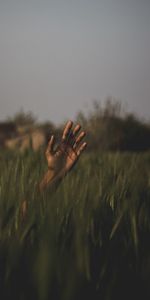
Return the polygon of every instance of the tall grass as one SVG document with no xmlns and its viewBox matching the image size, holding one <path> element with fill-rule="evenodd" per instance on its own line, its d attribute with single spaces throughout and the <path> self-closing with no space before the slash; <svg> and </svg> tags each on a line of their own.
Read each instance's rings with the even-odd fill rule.
<svg viewBox="0 0 150 300">
<path fill-rule="evenodd" d="M 47 191 L 41 195 L 38 192 L 37 186 L 46 168 L 46 163 L 42 152 L 35 153 L 28 151 L 23 155 L 17 153 L 5 152 L 0 154 L 0 299 L 35 299 L 39 300 L 56 299 L 81 299 L 85 297 L 89 299 L 150 299 L 149 279 L 150 273 L 150 153 L 141 154 L 97 153 L 85 154 L 71 174 L 66 177 L 56 191 L 52 190 Z M 21 216 L 21 209 L 22 203 L 26 198 L 28 205 L 28 212 L 24 220 Z"/>
</svg>

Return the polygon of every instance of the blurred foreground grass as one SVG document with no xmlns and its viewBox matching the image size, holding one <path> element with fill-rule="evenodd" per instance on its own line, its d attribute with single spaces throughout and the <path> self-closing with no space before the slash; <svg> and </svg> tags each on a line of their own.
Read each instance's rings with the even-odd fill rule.
<svg viewBox="0 0 150 300">
<path fill-rule="evenodd" d="M 35 153 L 28 151 L 23 155 L 11 152 L 0 153 L 0 299 L 32 300 L 63 299 L 61 300 L 92 299 L 150 299 L 150 160 L 150 153 L 140 154 L 98 153 L 84 154 L 72 173 L 65 178 L 56 192 L 50 191 L 40 195 L 35 188 L 46 168 L 43 153 Z M 28 202 L 28 213 L 25 220 L 21 222 L 20 213 L 20 205 L 25 198 Z"/>
</svg>

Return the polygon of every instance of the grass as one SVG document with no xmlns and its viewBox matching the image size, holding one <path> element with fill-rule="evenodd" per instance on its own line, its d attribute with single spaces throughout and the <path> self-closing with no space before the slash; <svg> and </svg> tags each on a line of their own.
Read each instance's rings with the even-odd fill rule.
<svg viewBox="0 0 150 300">
<path fill-rule="evenodd" d="M 150 153 L 141 154 L 99 153 L 84 154 L 72 173 L 67 176 L 56 191 L 48 191 L 41 195 L 37 192 L 37 185 L 46 168 L 46 164 L 42 152 L 35 153 L 28 151 L 23 154 L 8 152 L 0 153 L 0 299 L 15 299 L 19 300 L 30 299 L 45 300 L 49 299 L 74 300 L 83 298 L 90 299 L 150 299 L 149 279 L 150 275 Z M 28 200 L 28 213 L 26 219 L 21 221 L 20 208 L 24 199 Z"/>
</svg>

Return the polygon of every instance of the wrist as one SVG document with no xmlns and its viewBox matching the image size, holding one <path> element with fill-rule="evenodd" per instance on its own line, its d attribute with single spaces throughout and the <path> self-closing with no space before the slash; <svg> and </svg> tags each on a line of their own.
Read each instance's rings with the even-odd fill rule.
<svg viewBox="0 0 150 300">
<path fill-rule="evenodd" d="M 52 169 L 48 169 L 43 178 L 42 181 L 41 181 L 39 186 L 41 191 L 44 189 L 51 183 L 55 176 L 55 171 Z"/>
<path fill-rule="evenodd" d="M 42 191 L 51 185 L 51 184 L 59 182 L 65 175 L 66 174 L 65 170 L 61 169 L 63 170 L 59 171 L 59 172 L 53 169 L 48 169 L 39 185 L 40 191 Z"/>
</svg>

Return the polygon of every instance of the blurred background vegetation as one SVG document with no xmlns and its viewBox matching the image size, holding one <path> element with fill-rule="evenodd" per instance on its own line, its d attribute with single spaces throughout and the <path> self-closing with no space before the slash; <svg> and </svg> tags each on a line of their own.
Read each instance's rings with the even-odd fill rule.
<svg viewBox="0 0 150 300">
<path fill-rule="evenodd" d="M 88 114 L 78 113 L 76 119 L 87 132 L 87 139 L 89 146 L 72 173 L 67 176 L 56 191 L 47 191 L 41 195 L 37 191 L 37 186 L 46 168 L 44 153 L 45 145 L 35 152 L 31 146 L 21 153 L 17 147 L 12 151 L 1 143 L 0 158 L 0 299 L 35 300 L 46 300 L 51 299 L 55 300 L 98 299 L 110 300 L 119 299 L 135 299 L 146 300 L 150 299 L 150 150 L 150 125 L 131 114 L 123 113 L 119 102 L 113 102 L 109 99 L 104 108 L 96 101 L 93 106 L 93 110 Z M 30 113 L 20 112 L 6 122 L 11 139 L 23 133 L 15 129 L 23 125 L 27 134 L 35 128 L 42 128 L 46 134 L 47 138 L 53 133 L 60 137 L 63 125 L 57 126 L 51 123 L 39 124 L 35 117 Z M 26 218 L 22 219 L 20 207 L 26 198 L 28 205 L 28 212 Z M 2 123 L 1 130 L 1 141 L 2 139 L 2 128 L 7 128 Z"/>
<path fill-rule="evenodd" d="M 78 112 L 74 121 L 79 123 L 85 128 L 87 132 L 88 142 L 88 151 L 95 151 L 95 149 L 105 151 L 145 151 L 150 149 L 150 122 L 140 119 L 133 113 L 125 112 L 121 105 L 122 103 L 110 97 L 105 101 L 105 105 L 102 106 L 100 101 L 94 101 L 92 109 L 88 113 Z M 20 135 L 20 133 L 24 134 L 35 130 L 35 128 L 42 129 L 45 135 L 47 141 L 52 133 L 55 133 L 57 137 L 60 137 L 64 123 L 56 126 L 50 120 L 42 123 L 39 123 L 37 119 L 32 112 L 25 113 L 22 109 L 15 116 L 11 117 L 5 122 L 2 123 L 13 127 L 13 133 L 10 134 L 9 138 Z M 1 139 L 1 131 L 3 131 L 2 125 L 0 122 L 0 145 L 2 144 Z M 7 128 L 6 130 L 6 136 L 7 134 Z"/>
</svg>

